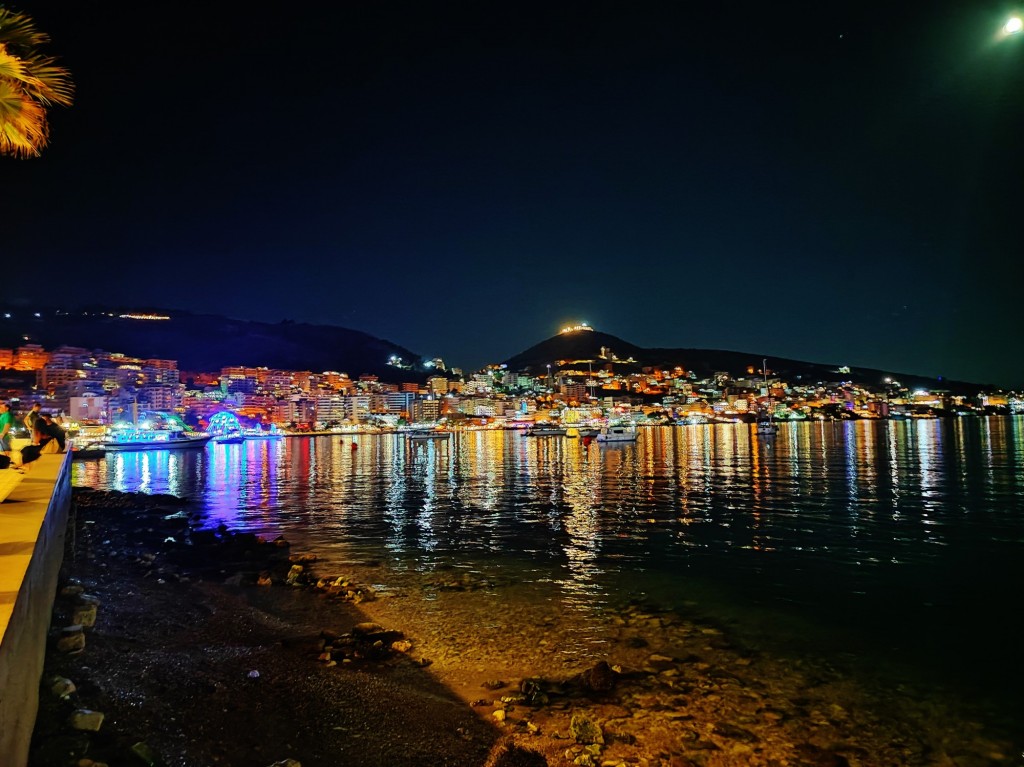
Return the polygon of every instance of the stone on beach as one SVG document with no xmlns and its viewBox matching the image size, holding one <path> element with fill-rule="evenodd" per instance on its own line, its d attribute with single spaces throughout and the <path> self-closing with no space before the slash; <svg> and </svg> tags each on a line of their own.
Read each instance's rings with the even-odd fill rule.
<svg viewBox="0 0 1024 767">
<path fill-rule="evenodd" d="M 57 650 L 64 653 L 74 653 L 81 652 L 85 647 L 85 637 L 81 625 L 73 625 L 63 629 L 62 634 L 56 644 Z"/>
<path fill-rule="evenodd" d="M 574 714 L 571 719 L 570 724 L 570 732 L 573 738 L 576 742 L 584 745 L 597 744 L 604 744 L 604 739 L 600 726 L 595 723 L 589 718 L 582 714 Z"/>
<path fill-rule="evenodd" d="M 49 680 L 51 694 L 58 698 L 66 698 L 75 692 L 77 688 L 71 680 L 64 677 L 56 676 Z"/>
<path fill-rule="evenodd" d="M 86 709 L 78 709 L 71 715 L 70 722 L 71 726 L 76 730 L 89 731 L 99 731 L 105 718 L 103 713 Z"/>
<path fill-rule="evenodd" d="M 72 622 L 83 627 L 91 627 L 95 626 L 97 614 L 97 606 L 94 604 L 84 604 L 76 607 L 72 614 Z"/>
</svg>

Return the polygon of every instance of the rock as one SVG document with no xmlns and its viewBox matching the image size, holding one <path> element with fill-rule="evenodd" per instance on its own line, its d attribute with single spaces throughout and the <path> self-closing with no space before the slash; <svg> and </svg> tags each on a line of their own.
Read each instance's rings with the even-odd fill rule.
<svg viewBox="0 0 1024 767">
<path fill-rule="evenodd" d="M 672 658 L 658 654 L 651 654 L 648 659 L 647 662 L 649 666 L 659 671 L 664 671 L 673 668 L 675 664 L 674 660 Z"/>
<path fill-rule="evenodd" d="M 152 749 L 144 742 L 139 741 L 131 747 L 131 752 L 136 758 L 136 760 L 147 767 L 158 767 L 161 763 L 160 759 Z"/>
<path fill-rule="evenodd" d="M 548 767 L 548 761 L 544 756 L 536 751 L 518 746 L 514 744 L 508 744 L 488 761 L 486 767 Z"/>
<path fill-rule="evenodd" d="M 586 671 L 582 672 L 576 679 L 580 686 L 591 692 L 600 693 L 607 693 L 614 689 L 616 682 L 616 675 L 609 665 L 606 661 L 600 661 L 594 666 Z"/>
<path fill-rule="evenodd" d="M 492 712 L 492 716 L 496 721 L 501 722 L 505 721 L 507 715 L 505 709 L 499 709 Z"/>
<path fill-rule="evenodd" d="M 68 697 L 76 691 L 76 686 L 71 680 L 60 676 L 55 676 L 49 680 L 51 694 L 58 698 L 64 699 Z"/>
<path fill-rule="evenodd" d="M 286 577 L 286 584 L 294 586 L 296 585 L 300 585 L 304 570 L 302 565 L 294 564 L 290 569 Z"/>
<path fill-rule="evenodd" d="M 319 557 L 315 554 L 291 554 L 289 557 L 289 562 L 295 564 L 304 564 L 316 562 Z"/>
<path fill-rule="evenodd" d="M 500 680 L 488 680 L 483 682 L 481 686 L 489 690 L 495 690 L 500 689 L 506 686 L 507 682 Z"/>
<path fill-rule="evenodd" d="M 86 709 L 78 709 L 70 716 L 70 723 L 73 728 L 77 730 L 96 732 L 100 730 L 104 719 L 104 713 L 93 711 Z"/>
<path fill-rule="evenodd" d="M 371 622 L 363 622 L 355 625 L 353 628 L 353 633 L 363 635 L 380 633 L 385 631 L 384 627 L 379 624 Z"/>
<path fill-rule="evenodd" d="M 269 571 L 262 571 L 259 575 L 257 581 L 257 586 L 268 586 L 272 585 L 271 575 L 270 575 Z"/>
<path fill-rule="evenodd" d="M 302 767 L 300 762 L 292 759 L 285 759 L 269 765 L 269 767 Z"/>
<path fill-rule="evenodd" d="M 75 608 L 72 614 L 72 622 L 83 627 L 94 627 L 97 615 L 97 606 L 92 604 L 84 604 Z"/>
<path fill-rule="evenodd" d="M 58 640 L 56 646 L 57 650 L 64 653 L 78 653 L 84 650 L 85 646 L 85 636 L 80 625 L 67 627 L 62 630 L 62 635 Z"/>
<path fill-rule="evenodd" d="M 713 733 L 722 737 L 746 743 L 752 743 L 760 740 L 757 735 L 741 727 L 728 723 L 721 722 L 714 725 L 713 729 Z"/>
<path fill-rule="evenodd" d="M 574 740 L 578 743 L 586 745 L 593 744 L 604 744 L 604 738 L 600 727 L 583 714 L 574 714 L 571 719 L 570 726 L 570 732 Z"/>
<path fill-rule="evenodd" d="M 224 584 L 231 586 L 241 586 L 243 581 L 244 576 L 242 572 L 235 573 L 236 574 L 225 579 Z"/>
<path fill-rule="evenodd" d="M 260 672 L 257 670 L 250 670 L 247 675 L 249 679 L 255 680 L 260 678 Z"/>
<path fill-rule="evenodd" d="M 84 589 L 82 585 L 75 583 L 70 583 L 60 590 L 60 596 L 66 597 L 77 596 L 83 593 Z"/>
<path fill-rule="evenodd" d="M 394 652 L 405 653 L 409 652 L 412 648 L 412 643 L 407 640 L 400 640 L 392 643 L 391 648 Z"/>
</svg>

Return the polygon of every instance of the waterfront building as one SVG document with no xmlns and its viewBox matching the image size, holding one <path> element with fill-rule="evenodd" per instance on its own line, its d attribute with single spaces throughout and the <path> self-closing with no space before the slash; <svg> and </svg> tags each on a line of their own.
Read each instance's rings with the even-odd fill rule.
<svg viewBox="0 0 1024 767">
<path fill-rule="evenodd" d="M 318 423 L 328 424 L 335 423 L 340 423 L 345 420 L 346 416 L 345 398 L 335 393 L 335 394 L 317 396 L 315 400 L 316 404 L 315 419 Z"/>
<path fill-rule="evenodd" d="M 412 403 L 416 397 L 415 392 L 406 391 L 389 393 L 385 397 L 386 410 L 390 413 L 403 414 L 409 415 Z"/>
<path fill-rule="evenodd" d="M 143 387 L 138 393 L 137 398 L 140 406 L 147 410 L 170 412 L 180 407 L 182 398 L 178 387 L 174 386 L 155 385 Z"/>
<path fill-rule="evenodd" d="M 14 353 L 11 367 L 21 371 L 40 370 L 49 360 L 49 354 L 44 350 L 42 346 L 35 344 L 28 344 L 17 348 Z"/>
<path fill-rule="evenodd" d="M 429 422 L 435 422 L 441 417 L 441 401 L 437 399 L 416 399 L 411 403 L 410 414 L 411 420 L 416 423 Z"/>
<path fill-rule="evenodd" d="M 441 376 L 429 377 L 426 383 L 428 392 L 436 396 L 445 396 L 448 392 L 448 378 Z"/>
</svg>

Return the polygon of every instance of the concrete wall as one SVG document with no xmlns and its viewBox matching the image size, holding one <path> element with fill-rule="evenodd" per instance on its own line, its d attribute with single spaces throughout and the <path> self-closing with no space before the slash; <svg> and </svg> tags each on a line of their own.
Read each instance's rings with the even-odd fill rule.
<svg viewBox="0 0 1024 767">
<path fill-rule="evenodd" d="M 44 456 L 29 466 L 23 481 L 0 506 L 0 762 L 5 767 L 25 767 L 38 707 L 40 683 L 45 657 L 47 637 L 64 550 L 68 515 L 71 503 L 70 454 Z"/>
</svg>

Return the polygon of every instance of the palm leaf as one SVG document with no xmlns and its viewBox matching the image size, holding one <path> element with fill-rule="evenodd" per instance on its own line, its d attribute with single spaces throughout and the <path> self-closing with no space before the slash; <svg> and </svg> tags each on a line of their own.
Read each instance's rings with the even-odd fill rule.
<svg viewBox="0 0 1024 767">
<path fill-rule="evenodd" d="M 48 36 L 38 31 L 29 17 L 0 7 L 0 154 L 9 154 L 19 157 L 37 156 L 47 143 L 49 131 L 45 107 L 55 104 L 69 106 L 73 99 L 73 84 L 66 69 L 57 65 L 54 58 L 39 54 L 36 48 L 49 40 Z"/>
</svg>

